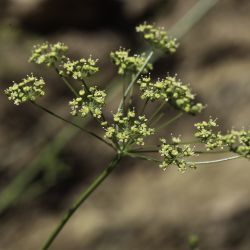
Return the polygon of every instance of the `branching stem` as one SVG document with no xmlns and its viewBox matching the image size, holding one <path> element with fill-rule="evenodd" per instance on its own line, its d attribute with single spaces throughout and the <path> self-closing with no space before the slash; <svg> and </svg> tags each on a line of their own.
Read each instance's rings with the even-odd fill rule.
<svg viewBox="0 0 250 250">
<path fill-rule="evenodd" d="M 174 122 L 178 119 L 184 114 L 182 113 L 180 113 L 168 121 L 162 124 L 161 126 L 156 129 L 157 132 L 173 123 Z"/>
<path fill-rule="evenodd" d="M 70 124 L 75 127 L 88 134 L 101 141 L 107 145 L 113 148 L 114 149 L 113 145 L 108 142 L 93 132 L 86 129 L 82 127 L 71 121 L 64 118 L 59 115 L 44 107 L 34 101 L 31 101 L 31 103 L 40 109 L 57 118 L 65 122 Z"/>
<path fill-rule="evenodd" d="M 151 117 L 150 117 L 149 122 L 150 124 L 153 120 L 158 114 L 164 106 L 166 104 L 164 101 L 155 111 Z"/>
</svg>

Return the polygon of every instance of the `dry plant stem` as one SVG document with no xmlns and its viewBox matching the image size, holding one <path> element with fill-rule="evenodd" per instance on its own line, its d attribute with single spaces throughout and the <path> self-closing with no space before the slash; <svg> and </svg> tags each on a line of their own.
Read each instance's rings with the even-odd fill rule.
<svg viewBox="0 0 250 250">
<path fill-rule="evenodd" d="M 75 212 L 84 202 L 95 190 L 117 166 L 120 161 L 122 157 L 121 155 L 117 154 L 107 167 L 101 172 L 87 188 L 79 197 L 76 202 L 72 205 L 63 217 L 59 224 L 58 225 L 52 233 L 41 249 L 41 250 L 45 250 L 49 249 L 49 248 L 63 228 L 67 222 Z"/>
<path fill-rule="evenodd" d="M 40 105 L 33 101 L 31 101 L 31 103 L 40 109 L 61 120 L 72 125 L 73 126 L 88 134 L 101 141 L 110 147 L 114 149 L 113 145 L 109 143 L 102 138 L 96 134 L 90 131 L 89 131 L 82 127 L 58 115 L 44 107 Z"/>
</svg>

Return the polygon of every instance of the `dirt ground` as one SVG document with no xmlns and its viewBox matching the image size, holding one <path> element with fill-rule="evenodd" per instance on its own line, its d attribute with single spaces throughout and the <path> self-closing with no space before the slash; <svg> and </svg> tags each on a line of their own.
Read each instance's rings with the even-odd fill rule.
<svg viewBox="0 0 250 250">
<path fill-rule="evenodd" d="M 105 86 L 109 84 L 115 72 L 109 58 L 109 52 L 122 45 L 137 50 L 141 48 L 141 42 L 134 33 L 133 27 L 139 22 L 147 20 L 170 29 L 197 1 L 193 0 L 165 1 L 142 0 L 112 1 L 61 1 L 1 0 L 0 5 L 0 145 L 0 195 L 0 250 L 29 250 L 40 249 L 41 245 L 60 219 L 62 214 L 77 196 L 112 157 L 112 152 L 87 136 L 81 134 L 26 104 L 17 108 L 10 104 L 2 93 L 12 80 L 18 80 L 31 71 L 44 75 L 49 85 L 49 93 L 41 102 L 63 115 L 68 116 L 67 101 L 70 95 L 54 74 L 47 69 L 38 68 L 26 62 L 32 45 L 42 40 L 62 41 L 70 46 L 72 56 L 92 54 L 100 59 L 102 71 L 95 80 Z M 143 161 L 124 159 L 120 166 L 75 214 L 51 248 L 61 250 L 167 250 L 181 250 L 188 249 L 187 238 L 194 233 L 199 237 L 201 250 L 250 250 L 250 162 L 244 159 L 203 167 L 181 174 L 174 168 L 169 168 L 165 173 L 154 164 Z M 159 59 L 156 63 L 156 72 L 161 76 L 167 72 L 176 73 L 184 81 L 190 83 L 200 100 L 208 105 L 202 116 L 192 117 L 186 116 L 167 131 L 166 135 L 172 133 L 182 134 L 187 139 L 193 131 L 193 123 L 211 116 L 218 117 L 218 121 L 224 131 L 234 128 L 249 127 L 250 119 L 250 0 L 220 0 L 187 34 L 180 39 L 180 48 L 175 56 L 165 59 Z M 117 102 L 116 97 L 109 105 L 110 110 Z M 18 173 L 22 181 L 17 181 L 12 184 Z M 91 122 L 88 127 L 94 126 Z M 25 187 L 23 180 L 27 182 Z"/>
</svg>

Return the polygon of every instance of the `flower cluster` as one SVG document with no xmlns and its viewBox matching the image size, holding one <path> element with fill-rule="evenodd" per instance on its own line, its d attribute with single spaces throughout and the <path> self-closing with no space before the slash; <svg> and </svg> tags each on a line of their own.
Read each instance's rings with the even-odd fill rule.
<svg viewBox="0 0 250 250">
<path fill-rule="evenodd" d="M 250 158 L 250 130 L 242 130 L 238 131 L 232 130 L 230 135 L 225 136 L 225 140 L 226 142 L 229 146 L 230 150 L 234 152 L 247 158 Z M 234 140 L 230 139 L 233 137 Z"/>
<path fill-rule="evenodd" d="M 176 39 L 169 37 L 166 32 L 163 28 L 156 28 L 155 26 L 145 23 L 136 27 L 136 31 L 142 33 L 145 40 L 149 42 L 153 47 L 158 48 L 162 50 L 166 53 L 170 54 L 175 53 L 177 48 L 178 48 L 178 44 L 176 40 Z"/>
<path fill-rule="evenodd" d="M 124 146 L 128 144 L 132 144 L 134 143 L 138 145 L 144 145 L 144 139 L 145 137 L 153 134 L 154 133 L 154 129 L 150 128 L 147 124 L 148 119 L 144 116 L 140 116 L 136 117 L 136 114 L 134 110 L 128 110 L 126 114 L 124 113 L 120 110 L 115 114 L 113 115 L 113 119 L 114 123 L 106 128 L 104 129 L 106 130 L 105 137 L 110 139 L 116 143 L 116 142 Z"/>
<path fill-rule="evenodd" d="M 105 99 L 106 95 L 105 91 L 101 90 L 100 90 L 95 86 L 88 88 L 88 92 L 83 89 L 79 91 L 79 97 L 74 98 L 73 100 L 69 102 L 70 108 L 71 106 L 71 111 L 70 113 L 75 116 L 80 115 L 81 117 L 85 117 L 90 113 L 96 118 L 100 119 L 102 116 L 102 110 L 105 103 Z"/>
<path fill-rule="evenodd" d="M 118 68 L 118 74 L 123 75 L 126 73 L 136 73 L 141 69 L 144 64 L 146 60 L 145 54 L 138 55 L 136 54 L 132 56 L 129 55 L 130 50 L 127 50 L 123 48 L 121 48 L 117 51 L 113 52 L 112 51 L 110 55 L 113 62 Z M 147 73 L 151 70 L 153 69 L 152 64 L 148 63 L 145 67 L 142 73 Z"/>
<path fill-rule="evenodd" d="M 53 65 L 58 62 L 60 62 L 65 59 L 65 53 L 67 52 L 68 48 L 68 47 L 64 45 L 65 44 L 59 42 L 54 44 L 48 44 L 47 42 L 45 43 L 34 46 L 31 57 L 29 59 L 30 62 L 33 62 L 37 64 L 44 64 L 48 66 L 49 67 Z"/>
<path fill-rule="evenodd" d="M 152 81 L 150 76 L 145 76 L 138 80 L 138 84 L 140 85 L 140 89 L 142 92 L 141 99 L 147 99 L 151 101 L 157 100 L 161 99 L 169 103 L 176 108 L 190 114 L 194 115 L 202 111 L 204 107 L 201 103 L 195 103 L 195 95 L 191 91 L 189 87 L 181 82 L 181 81 L 176 79 L 176 77 L 172 77 L 168 76 L 164 79 L 159 79 L 155 82 Z"/>
<path fill-rule="evenodd" d="M 194 152 L 190 145 L 180 145 L 181 142 L 179 137 L 173 137 L 172 140 L 173 144 L 168 144 L 165 139 L 161 139 L 161 144 L 159 152 L 162 157 L 163 157 L 163 161 L 161 162 L 160 167 L 164 170 L 166 170 L 168 166 L 172 164 L 177 166 L 178 168 L 181 172 L 185 172 L 187 168 L 193 168 L 196 166 L 192 163 L 188 162 L 183 158 L 187 157 L 194 156 Z"/>
<path fill-rule="evenodd" d="M 248 158 L 250 157 L 250 130 L 243 130 L 235 131 L 237 130 L 232 130 L 226 134 L 222 134 L 221 132 L 216 132 L 215 133 L 214 128 L 218 127 L 216 120 L 214 120 L 210 118 L 208 122 L 204 121 L 199 123 L 196 123 L 195 126 L 197 128 L 197 132 L 195 134 L 196 137 L 201 140 L 201 142 L 205 143 L 207 150 L 213 150 L 217 148 L 219 148 L 223 149 L 224 147 L 228 147 L 229 151 L 231 151 L 238 154 Z"/>
<path fill-rule="evenodd" d="M 83 58 L 79 60 L 73 61 L 72 61 L 69 59 L 64 63 L 61 65 L 60 75 L 63 76 L 69 76 L 76 80 L 84 80 L 84 78 L 88 77 L 93 75 L 99 71 L 99 69 L 96 65 L 96 64 L 98 60 L 92 59 L 92 57 L 87 58 L 89 59 L 85 59 Z"/>
<path fill-rule="evenodd" d="M 15 105 L 18 105 L 24 102 L 29 101 L 35 101 L 37 97 L 42 96 L 45 94 L 44 89 L 45 82 L 44 82 L 43 78 L 38 78 L 31 74 L 32 75 L 29 75 L 25 78 L 19 83 L 15 83 L 11 86 L 5 90 L 5 94 L 7 95 L 9 100 L 13 101 Z"/>
<path fill-rule="evenodd" d="M 195 126 L 197 130 L 196 134 L 195 132 L 195 137 L 199 139 L 203 143 L 205 143 L 206 147 L 208 150 L 212 150 L 218 148 L 218 147 L 223 148 L 221 147 L 225 146 L 223 140 L 222 141 L 222 136 L 220 132 L 216 133 L 214 132 L 214 128 L 218 127 L 216 120 L 214 120 L 210 118 L 208 121 L 204 121 L 199 123 L 196 123 Z"/>
</svg>

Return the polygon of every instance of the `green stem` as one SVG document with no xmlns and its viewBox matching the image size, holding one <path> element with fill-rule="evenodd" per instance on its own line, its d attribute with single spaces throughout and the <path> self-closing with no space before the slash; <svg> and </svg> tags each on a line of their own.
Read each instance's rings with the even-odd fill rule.
<svg viewBox="0 0 250 250">
<path fill-rule="evenodd" d="M 135 153 L 128 152 L 127 155 L 132 157 L 133 158 L 137 158 L 150 161 L 159 162 L 157 163 L 161 162 L 161 161 L 155 158 L 149 156 L 137 154 Z"/>
<path fill-rule="evenodd" d="M 90 135 L 101 141 L 107 145 L 113 148 L 114 148 L 112 144 L 109 143 L 99 136 L 93 132 L 90 131 L 74 123 L 73 122 L 66 119 L 60 116 L 46 108 L 33 101 L 30 102 L 40 109 L 61 120 L 72 125 L 73 126 Z"/>
<path fill-rule="evenodd" d="M 164 113 L 160 113 L 156 118 L 154 121 L 152 121 L 151 125 L 150 123 L 151 127 L 154 127 L 161 119 L 164 115 Z"/>
<path fill-rule="evenodd" d="M 89 88 L 87 84 L 83 79 L 82 82 L 82 83 L 88 94 L 90 94 L 90 92 Z"/>
<path fill-rule="evenodd" d="M 221 151 L 194 151 L 195 154 L 221 154 L 230 153 L 230 151 L 223 150 Z M 132 150 L 128 152 L 137 153 L 158 153 L 159 151 L 159 149 L 145 149 L 140 150 Z M 178 145 L 180 145 L 179 143 Z"/>
<path fill-rule="evenodd" d="M 189 164 L 197 164 L 195 165 L 202 164 L 207 164 L 218 163 L 231 160 L 237 159 L 243 156 L 237 156 L 239 155 L 235 156 L 234 156 L 220 159 L 208 161 L 192 162 L 186 162 Z"/>
<path fill-rule="evenodd" d="M 145 101 L 141 111 L 141 115 L 143 115 L 146 109 L 147 105 L 149 101 L 148 97 L 146 100 L 147 101 Z"/>
<path fill-rule="evenodd" d="M 152 57 L 154 53 L 154 51 L 151 51 L 147 57 L 144 63 L 140 69 L 132 80 L 129 84 L 124 94 L 124 99 L 123 97 L 119 105 L 118 110 L 120 110 L 123 105 L 123 103 L 126 98 L 130 92 L 131 89 L 141 74 L 148 63 L 149 61 Z"/>
<path fill-rule="evenodd" d="M 153 120 L 161 110 L 166 103 L 164 101 L 156 110 L 153 114 L 149 120 L 149 122 L 150 124 Z"/>
<path fill-rule="evenodd" d="M 129 95 L 128 108 L 130 108 L 132 106 L 133 100 L 134 84 L 131 88 Z"/>
<path fill-rule="evenodd" d="M 218 0 L 209 0 L 203 1 L 205 0 L 200 0 L 196 2 L 196 3 L 177 23 L 173 26 L 169 32 L 172 36 L 179 38 L 181 38 L 197 24 L 212 8 L 213 7 L 220 1 Z"/>
<path fill-rule="evenodd" d="M 125 99 L 126 84 L 125 79 L 123 82 L 123 86 L 122 97 L 123 101 L 122 106 L 123 112 L 125 112 L 125 108 L 126 104 L 125 101 L 126 97 Z"/>
<path fill-rule="evenodd" d="M 73 87 L 68 81 L 66 78 L 60 75 L 59 70 L 56 66 L 55 64 L 54 66 L 53 66 L 55 70 L 62 80 L 63 80 L 66 85 L 77 98 L 79 96 L 77 92 Z"/>
<path fill-rule="evenodd" d="M 41 249 L 41 250 L 45 250 L 49 249 L 49 248 L 70 218 L 76 211 L 84 202 L 96 189 L 106 178 L 113 171 L 120 161 L 121 159 L 121 155 L 116 155 L 114 159 L 111 162 L 94 180 L 80 196 L 77 200 L 70 208 L 66 214 L 64 215 L 62 219 L 58 225 L 46 241 L 44 245 Z"/>
<path fill-rule="evenodd" d="M 228 153 L 232 153 L 228 150 L 222 150 L 218 151 L 196 151 L 193 153 L 198 154 L 222 154 L 225 153 L 223 154 Z"/>
<path fill-rule="evenodd" d="M 178 119 L 184 114 L 182 113 L 180 113 L 168 121 L 164 123 L 159 127 L 156 129 L 157 132 L 163 128 L 169 125 Z"/>
<path fill-rule="evenodd" d="M 154 145 L 145 147 L 137 148 L 132 148 L 131 151 L 135 151 L 146 150 L 153 151 L 158 149 L 161 145 L 159 143 L 158 145 Z M 195 141 L 186 141 L 178 143 L 176 143 L 170 142 L 166 144 L 173 145 L 177 145 L 175 144 L 180 145 L 195 144 L 199 144 L 203 143 L 197 140 L 193 140 Z"/>
</svg>

